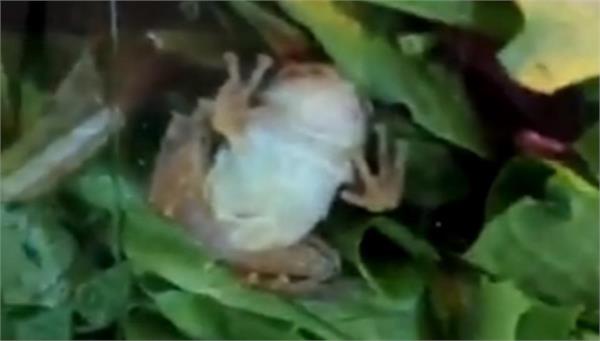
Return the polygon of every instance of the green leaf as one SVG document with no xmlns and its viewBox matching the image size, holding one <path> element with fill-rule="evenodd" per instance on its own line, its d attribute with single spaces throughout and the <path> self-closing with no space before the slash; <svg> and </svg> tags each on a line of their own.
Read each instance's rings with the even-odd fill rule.
<svg viewBox="0 0 600 341">
<path fill-rule="evenodd" d="M 50 103 L 50 94 L 43 90 L 31 80 L 26 79 L 21 81 L 21 91 L 20 122 L 22 126 L 20 127 L 21 131 L 28 131 L 36 124 Z"/>
<path fill-rule="evenodd" d="M 406 164 L 406 182 L 403 197 L 408 201 L 414 204 L 425 207 L 434 208 L 450 201 L 457 200 L 465 196 L 468 192 L 469 183 L 466 177 L 455 160 L 454 160 L 448 147 L 439 143 L 427 142 L 413 140 L 409 142 L 408 152 L 408 156 Z M 437 165 L 433 168 L 431 165 Z"/>
<path fill-rule="evenodd" d="M 451 73 L 440 65 L 417 57 L 404 55 L 399 46 L 389 41 L 384 34 L 371 31 L 365 24 L 349 13 L 344 3 L 328 1 L 285 1 L 280 3 L 283 9 L 295 19 L 309 28 L 335 62 L 336 66 L 359 87 L 375 98 L 390 103 L 402 103 L 408 106 L 414 120 L 434 134 L 483 157 L 488 156 L 488 149 L 483 140 L 479 123 L 473 113 L 457 75 Z"/>
<path fill-rule="evenodd" d="M 19 65 L 22 64 L 24 57 L 24 44 L 25 40 L 23 34 L 17 34 L 4 29 L 1 35 L 0 44 L 2 64 L 7 77 L 13 79 L 13 78 L 17 79 L 21 77 L 22 70 Z"/>
<path fill-rule="evenodd" d="M 24 104 L 22 110 L 44 110 L 44 115 L 32 125 L 26 127 L 24 135 L 7 149 L 2 151 L 2 163 L 1 167 L 2 175 L 10 174 L 21 167 L 29 159 L 43 150 L 55 139 L 66 133 L 84 118 L 98 111 L 101 105 L 102 84 L 100 76 L 95 67 L 95 62 L 90 51 L 86 50 L 81 54 L 80 58 L 61 82 L 58 88 L 52 96 L 51 101 L 47 102 L 44 94 L 31 84 L 24 86 L 23 101 L 31 101 L 31 104 Z"/>
<path fill-rule="evenodd" d="M 77 312 L 82 315 L 87 322 L 83 329 L 87 331 L 105 327 L 123 315 L 126 311 L 131 289 L 131 283 L 130 270 L 126 263 L 122 263 L 113 267 L 98 274 L 79 286 L 75 293 L 74 302 L 74 306 Z"/>
<path fill-rule="evenodd" d="M 430 313 L 430 318 L 428 331 L 429 333 L 428 338 L 433 339 L 465 339 L 465 332 L 472 332 L 474 321 L 470 309 L 474 303 L 474 296 L 479 284 L 479 277 L 472 271 L 454 267 L 441 263 L 432 273 L 429 283 L 429 289 L 427 293 L 427 306 Z"/>
<path fill-rule="evenodd" d="M 400 299 L 388 299 L 377 294 L 365 286 L 347 286 L 332 287 L 330 292 L 315 298 L 303 299 L 303 303 L 306 308 L 315 314 L 321 316 L 338 329 L 343 330 L 353 339 L 362 340 L 412 340 L 421 339 L 422 335 L 420 328 L 423 316 L 420 307 L 422 297 L 421 290 L 413 291 L 413 295 L 407 295 Z M 401 278 L 406 280 L 411 278 Z"/>
<path fill-rule="evenodd" d="M 431 51 L 435 46 L 437 42 L 435 35 L 430 33 L 406 33 L 398 35 L 397 40 L 402 53 L 408 56 L 422 56 Z"/>
<path fill-rule="evenodd" d="M 405 166 L 406 178 L 411 180 L 405 182 L 402 198 L 410 203 L 427 208 L 434 208 L 448 202 L 462 199 L 469 192 L 469 182 L 459 164 L 454 156 L 452 147 L 441 142 L 434 136 L 413 122 L 405 115 L 398 115 L 398 113 L 383 109 L 377 111 L 377 122 L 384 125 L 389 132 L 390 137 L 394 140 L 403 140 L 408 144 L 406 161 Z M 430 167 L 433 163 L 437 167 Z"/>
<path fill-rule="evenodd" d="M 595 341 L 599 339 L 600 339 L 600 334 L 597 332 L 586 330 L 585 331 L 581 331 L 581 335 L 578 339 L 582 340 L 586 340 Z"/>
<path fill-rule="evenodd" d="M 0 312 L 0 318 L 1 316 L 0 325 L 0 330 L 1 336 L 0 336 L 2 340 L 12 340 L 16 339 L 15 335 L 14 326 L 14 318 L 11 318 L 9 312 L 9 306 L 2 304 Z"/>
<path fill-rule="evenodd" d="M 157 29 L 148 31 L 147 35 L 154 44 L 157 49 L 166 53 L 176 54 L 186 59 L 204 67 L 209 67 L 218 69 L 224 68 L 223 53 L 234 48 L 227 39 L 223 39 L 222 35 L 215 34 L 213 30 L 188 30 L 169 28 L 171 29 Z"/>
<path fill-rule="evenodd" d="M 10 304 L 56 306 L 66 299 L 70 289 L 70 284 L 65 276 L 75 257 L 76 247 L 74 240 L 58 223 L 50 208 L 39 205 L 32 206 L 15 209 L 2 208 L 1 244 L 2 280 L 2 298 L 4 303 Z"/>
<path fill-rule="evenodd" d="M 168 291 L 153 296 L 160 310 L 170 321 L 191 338 L 196 339 L 234 339 L 242 340 L 252 339 L 284 340 L 302 339 L 295 331 L 293 324 L 275 320 L 256 314 L 246 312 L 221 305 L 212 298 L 180 291 Z"/>
<path fill-rule="evenodd" d="M 417 260 L 432 262 L 439 260 L 439 256 L 437 252 L 427 241 L 416 235 L 407 227 L 394 220 L 382 216 L 378 216 L 370 219 L 364 223 L 355 225 L 353 228 L 344 228 L 345 233 L 336 235 L 341 238 L 339 243 L 341 250 L 350 255 L 350 259 L 360 262 L 360 244 L 366 231 L 371 228 L 375 229 L 392 240 Z"/>
<path fill-rule="evenodd" d="M 14 79 L 32 78 L 44 88 L 54 88 L 59 80 L 65 76 L 72 64 L 76 61 L 82 50 L 89 41 L 82 34 L 71 34 L 64 31 L 45 31 L 38 34 L 29 34 L 24 30 L 3 30 L 1 37 L 2 63 L 9 78 Z M 18 11 L 25 15 L 28 11 Z M 18 20 L 25 20 L 24 17 Z"/>
<path fill-rule="evenodd" d="M 600 7 L 597 2 L 560 0 L 550 2 L 530 0 L 518 0 L 517 4 L 525 18 L 524 29 L 499 52 L 499 59 L 512 77 L 523 85 L 533 90 L 550 94 L 563 87 L 586 80 L 600 74 L 600 38 L 597 28 L 600 21 Z"/>
<path fill-rule="evenodd" d="M 468 259 L 494 274 L 513 279 L 517 285 L 528 293 L 554 303 L 570 305 L 582 304 L 591 309 L 598 309 L 599 264 L 598 233 L 599 216 L 598 212 L 599 198 L 598 190 L 569 170 L 558 165 L 547 163 L 556 173 L 547 180 L 544 197 L 538 200 L 528 197 L 522 197 L 488 223 L 476 242 L 466 254 Z"/>
<path fill-rule="evenodd" d="M 580 306 L 570 307 L 556 307 L 540 303 L 535 305 L 522 315 L 518 325 L 516 339 L 521 340 L 568 340 L 572 339 L 572 333 L 576 328 L 576 322 L 578 317 L 582 310 Z"/>
<path fill-rule="evenodd" d="M 531 305 L 530 300 L 510 282 L 506 282 L 494 283 L 483 278 L 473 300 L 474 304 L 474 308 L 471 315 L 474 319 L 474 326 L 467 334 L 466 339 L 493 340 L 512 340 L 516 339 L 516 332 L 521 314 L 528 310 Z"/>
<path fill-rule="evenodd" d="M 2 110 L 2 116 L 0 117 L 2 125 L 2 135 L 10 134 L 10 137 L 2 136 L 2 143 L 6 145 L 6 141 L 10 141 L 14 136 L 17 129 L 16 122 L 17 118 L 14 100 L 10 90 L 10 81 L 6 74 L 4 65 L 0 62 L 0 110 Z"/>
<path fill-rule="evenodd" d="M 266 42 L 275 52 L 279 56 L 283 56 L 296 55 L 304 53 L 309 50 L 309 43 L 303 32 L 284 20 L 279 16 L 275 15 L 255 2 L 245 1 L 234 1 L 228 3 L 233 9 L 257 30 Z"/>
<path fill-rule="evenodd" d="M 15 142 L 18 137 L 28 134 L 35 122 L 44 114 L 49 98 L 48 90 L 56 87 L 56 83 L 65 73 L 80 52 L 85 38 L 81 35 L 71 35 L 62 33 L 38 32 L 41 34 L 30 34 L 25 30 L 3 30 L 1 35 L 2 59 L 2 65 L 8 79 L 8 83 L 2 83 L 2 118 L 2 142 L 4 148 Z M 17 17 L 24 15 L 18 21 L 24 22 L 28 10 L 14 12 Z M 5 161 L 3 153 L 2 173 L 4 173 L 8 165 Z M 56 124 L 56 122 L 46 122 L 46 124 Z"/>
<path fill-rule="evenodd" d="M 431 337 L 435 339 L 490 340 L 515 340 L 524 313 L 541 304 L 519 290 L 512 281 L 493 282 L 488 277 L 461 263 L 452 264 L 446 263 L 444 267 L 440 267 L 431 280 L 430 301 L 434 319 L 429 328 L 438 332 Z"/>
<path fill-rule="evenodd" d="M 416 260 L 425 264 L 437 261 L 439 257 L 436 250 L 424 240 L 416 236 L 406 227 L 390 219 L 383 217 L 375 217 L 365 222 L 348 226 L 343 226 L 343 231 L 331 229 L 330 238 L 333 245 L 343 257 L 351 261 L 372 289 L 380 293 L 392 296 L 418 296 L 417 292 L 422 291 L 422 280 L 414 273 L 411 267 L 403 266 L 397 263 L 392 265 L 382 263 L 378 266 L 367 262 L 363 257 L 361 247 L 365 235 L 369 229 L 374 229 L 390 239 L 397 244 Z M 404 278 L 404 280 L 391 285 L 385 281 Z M 403 275 L 412 274 L 405 277 Z"/>
<path fill-rule="evenodd" d="M 467 268 L 440 269 L 433 278 L 430 299 L 434 315 L 442 333 L 434 336 L 438 339 L 511 340 L 534 339 L 567 339 L 574 329 L 576 320 L 582 310 L 580 306 L 551 306 L 528 296 L 516 287 L 512 281 L 493 282 L 483 275 Z M 433 323 L 430 329 L 437 327 Z"/>
<path fill-rule="evenodd" d="M 526 196 L 532 196 L 537 198 L 544 197 L 546 180 L 555 172 L 551 168 L 537 160 L 532 158 L 522 157 L 516 157 L 503 167 L 491 187 L 486 203 L 486 212 L 485 216 L 487 221 L 491 220 L 493 217 L 502 212 L 515 202 L 520 199 Z"/>
<path fill-rule="evenodd" d="M 72 338 L 71 333 L 72 326 L 71 317 L 72 312 L 70 307 L 61 306 L 52 309 L 44 310 L 30 316 L 19 318 L 14 320 L 14 327 L 15 339 L 20 340 L 69 340 Z"/>
<path fill-rule="evenodd" d="M 599 125 L 597 121 L 592 127 L 588 128 L 575 144 L 575 148 L 582 158 L 586 161 L 588 168 L 592 174 L 596 175 L 596 177 L 600 176 L 599 147 Z"/>
<path fill-rule="evenodd" d="M 580 86 L 581 91 L 586 102 L 598 104 L 600 100 L 600 78 L 596 77 L 582 83 Z"/>
<path fill-rule="evenodd" d="M 65 185 L 84 201 L 98 208 L 110 211 L 114 209 L 116 199 L 120 200 L 123 204 L 123 207 L 140 207 L 145 205 L 145 200 L 142 189 L 134 183 L 134 181 L 121 175 L 112 173 L 111 169 L 104 165 L 92 165 L 81 172 Z"/>
<path fill-rule="evenodd" d="M 432 20 L 439 21 L 443 23 L 477 31 L 498 38 L 506 38 L 511 36 L 520 22 L 520 17 L 517 9 L 510 2 L 451 0 L 431 1 L 407 0 L 366 0 L 372 3 L 399 10 L 406 13 Z"/>
<path fill-rule="evenodd" d="M 130 340 L 182 340 L 186 339 L 169 321 L 157 314 L 142 310 L 137 310 L 132 312 L 123 323 L 123 327 L 125 339 Z"/>
</svg>

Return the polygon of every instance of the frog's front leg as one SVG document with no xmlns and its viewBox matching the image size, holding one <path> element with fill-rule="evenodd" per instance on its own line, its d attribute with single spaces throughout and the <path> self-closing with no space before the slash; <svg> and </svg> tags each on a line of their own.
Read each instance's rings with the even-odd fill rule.
<svg viewBox="0 0 600 341">
<path fill-rule="evenodd" d="M 327 280 L 338 274 L 340 270 L 340 259 L 338 253 L 318 237 L 311 235 L 304 240 L 286 248 L 255 252 L 246 252 L 238 254 L 232 262 L 236 268 L 244 274 L 245 282 L 253 286 L 284 293 L 293 294 L 307 293 L 315 290 Z"/>
<path fill-rule="evenodd" d="M 341 198 L 347 202 L 364 208 L 372 212 L 380 212 L 393 209 L 399 205 L 403 190 L 404 184 L 404 175 L 405 163 L 407 152 L 406 142 L 400 141 L 396 141 L 392 149 L 388 144 L 387 132 L 383 125 L 379 124 L 375 126 L 375 131 L 377 136 L 378 150 L 377 158 L 378 164 L 378 174 L 373 174 L 365 159 L 364 155 L 356 155 L 353 159 L 353 163 L 356 168 L 359 180 L 363 187 L 362 193 L 346 190 L 341 193 Z"/>
<path fill-rule="evenodd" d="M 247 83 L 243 82 L 240 75 L 238 57 L 234 54 L 228 51 L 224 56 L 228 72 L 228 79 L 219 90 L 215 102 L 215 111 L 212 117 L 212 124 L 215 130 L 225 136 L 230 143 L 235 144 L 239 139 L 247 122 L 248 116 L 250 97 L 256 89 L 263 78 L 267 70 L 272 64 L 272 60 L 269 56 L 262 54 L 258 55 L 256 68 L 252 73 Z"/>
</svg>

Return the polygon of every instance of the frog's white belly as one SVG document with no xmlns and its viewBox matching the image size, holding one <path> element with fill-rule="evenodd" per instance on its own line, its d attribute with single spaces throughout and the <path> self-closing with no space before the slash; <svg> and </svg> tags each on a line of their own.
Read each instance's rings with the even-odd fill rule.
<svg viewBox="0 0 600 341">
<path fill-rule="evenodd" d="M 289 246 L 295 243 L 307 234 L 327 213 L 338 188 L 343 182 L 348 181 L 351 174 L 350 160 L 338 149 L 303 142 L 303 138 L 289 138 L 293 132 L 255 125 L 248 129 L 244 142 L 243 150 L 222 149 L 217 153 L 215 163 L 209 177 L 209 197 L 225 246 L 239 251 L 256 251 Z"/>
</svg>

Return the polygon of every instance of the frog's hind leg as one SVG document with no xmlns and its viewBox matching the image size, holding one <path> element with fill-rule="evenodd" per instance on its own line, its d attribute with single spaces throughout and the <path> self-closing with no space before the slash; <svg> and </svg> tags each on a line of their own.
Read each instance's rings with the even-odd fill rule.
<svg viewBox="0 0 600 341">
<path fill-rule="evenodd" d="M 377 136 L 378 150 L 377 160 L 378 162 L 378 174 L 374 174 L 371 170 L 365 159 L 364 155 L 358 155 L 354 157 L 353 162 L 357 171 L 359 182 L 363 184 L 364 189 L 362 193 L 346 190 L 341 193 L 341 198 L 347 202 L 364 208 L 372 212 L 380 212 L 396 208 L 399 204 L 402 195 L 404 184 L 404 175 L 405 163 L 407 152 L 407 146 L 405 141 L 396 141 L 392 149 L 388 144 L 387 132 L 383 125 L 379 124 L 375 126 L 375 131 Z M 392 154 L 390 148 L 394 153 Z"/>
<path fill-rule="evenodd" d="M 248 252 L 240 253 L 233 261 L 234 266 L 244 274 L 246 284 L 286 294 L 297 294 L 308 293 L 317 289 L 327 280 L 338 274 L 340 270 L 340 261 L 338 253 L 316 236 L 310 236 L 303 241 L 289 247 L 285 248 L 259 252 Z"/>
<path fill-rule="evenodd" d="M 250 98 L 262 80 L 266 72 L 273 62 L 269 56 L 262 54 L 258 55 L 257 60 L 257 65 L 246 84 L 241 78 L 239 68 L 239 62 L 237 56 L 231 52 L 227 52 L 224 56 L 228 72 L 228 79 L 221 87 L 218 92 L 215 103 L 215 111 L 212 117 L 212 125 L 215 130 L 226 137 L 229 143 L 234 144 L 238 142 L 238 138 L 242 133 L 247 121 L 250 102 Z"/>
<path fill-rule="evenodd" d="M 151 181 L 149 195 L 149 201 L 165 215 L 176 218 L 181 215 L 187 201 L 203 199 L 202 185 L 207 175 L 210 163 L 211 132 L 209 128 L 208 120 L 213 109 L 213 104 L 202 99 L 193 114 L 189 116 L 177 113 L 173 113 L 156 159 Z"/>
</svg>

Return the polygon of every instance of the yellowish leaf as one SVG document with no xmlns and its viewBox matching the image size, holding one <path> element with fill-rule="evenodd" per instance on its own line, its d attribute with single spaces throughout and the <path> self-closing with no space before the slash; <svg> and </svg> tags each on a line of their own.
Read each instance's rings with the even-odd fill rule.
<svg viewBox="0 0 600 341">
<path fill-rule="evenodd" d="M 548 1 L 526 0 L 515 0 L 526 19 L 523 29 L 499 54 L 500 60 L 511 76 L 520 83 L 533 90 L 550 94 L 561 88 L 584 80 L 594 76 L 600 74 L 600 3 L 593 1 L 552 0 Z"/>
</svg>

